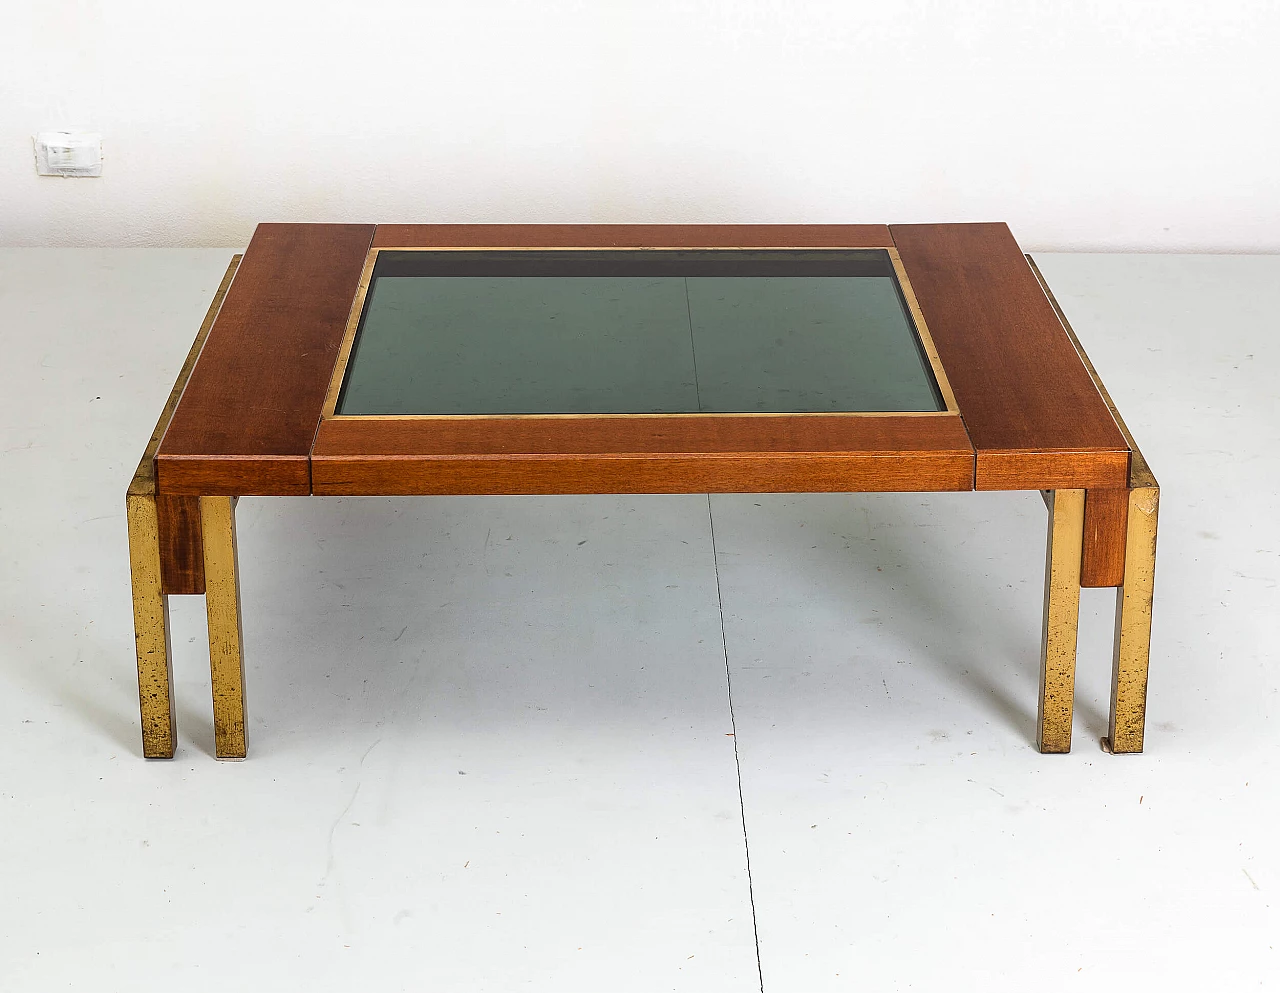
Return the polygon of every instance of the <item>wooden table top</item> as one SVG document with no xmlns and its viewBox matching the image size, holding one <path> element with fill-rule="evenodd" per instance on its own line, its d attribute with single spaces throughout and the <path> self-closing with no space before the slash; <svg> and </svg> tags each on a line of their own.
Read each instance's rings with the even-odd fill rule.
<svg viewBox="0 0 1280 993">
<path fill-rule="evenodd" d="M 155 455 L 156 485 L 159 493 L 214 495 L 625 492 L 911 491 L 1087 488 L 1111 491 L 1128 486 L 1131 448 L 1084 360 L 1007 226 L 995 223 L 903 225 L 447 225 L 260 224 L 230 285 Z M 922 415 L 838 413 L 342 417 L 326 413 L 369 275 L 373 249 L 514 249 L 882 249 L 897 254 L 955 400 L 950 410 Z"/>
</svg>

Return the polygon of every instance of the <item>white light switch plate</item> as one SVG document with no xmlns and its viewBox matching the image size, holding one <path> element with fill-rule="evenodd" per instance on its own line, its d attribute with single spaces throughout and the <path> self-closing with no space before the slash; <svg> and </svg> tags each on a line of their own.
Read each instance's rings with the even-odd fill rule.
<svg viewBox="0 0 1280 993">
<path fill-rule="evenodd" d="M 44 176 L 83 177 L 99 177 L 102 173 L 101 137 L 98 133 L 80 132 L 41 132 L 34 137 L 37 173 Z"/>
</svg>

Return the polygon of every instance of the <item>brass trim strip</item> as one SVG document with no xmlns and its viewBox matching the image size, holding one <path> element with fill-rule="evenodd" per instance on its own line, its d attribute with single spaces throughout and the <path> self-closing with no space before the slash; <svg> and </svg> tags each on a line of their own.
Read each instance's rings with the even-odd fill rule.
<svg viewBox="0 0 1280 993">
<path fill-rule="evenodd" d="M 1131 453 L 1129 478 L 1128 483 L 1130 488 L 1146 488 L 1159 486 L 1154 475 L 1096 369 L 1080 342 L 1065 314 L 1030 253 L 1026 258 L 1035 276 L 1101 396 L 1111 413 L 1116 425 L 1125 439 Z"/>
<path fill-rule="evenodd" d="M 366 258 L 346 326 L 326 395 L 321 417 L 322 421 L 334 417 L 337 403 L 362 313 L 380 248 L 371 248 Z"/>
<path fill-rule="evenodd" d="M 885 418 L 896 417 L 957 417 L 957 412 L 946 410 L 936 411 L 864 411 L 750 412 L 596 413 L 484 414 L 393 414 L 371 415 L 333 415 L 326 420 L 343 421 L 423 421 L 484 420 L 488 421 L 538 419 L 638 419 L 727 418 L 861 417 Z"/>
<path fill-rule="evenodd" d="M 896 248 L 886 249 L 889 254 L 918 334 L 930 364 L 947 412 L 959 415 L 958 405 L 915 294 L 907 273 Z"/>
<path fill-rule="evenodd" d="M 155 455 L 194 367 L 243 257 L 243 253 L 233 255 L 220 284 L 208 308 L 204 319 L 165 404 L 127 491 L 130 495 L 152 495 L 156 492 Z"/>
<path fill-rule="evenodd" d="M 940 411 L 857 411 L 633 413 L 459 414 L 343 415 L 335 412 L 379 252 L 438 251 L 690 251 L 679 246 L 667 247 L 622 248 L 601 246 L 567 247 L 530 246 L 500 247 L 449 246 L 445 247 L 371 247 L 365 262 L 326 394 L 321 420 L 397 420 L 490 419 L 536 417 L 558 417 L 571 418 L 648 417 L 663 418 L 725 416 L 736 417 L 795 417 L 818 416 L 883 417 L 957 416 L 959 409 L 911 284 L 895 247 L 798 249 L 793 246 L 738 248 L 700 248 L 695 251 L 882 251 L 888 253 L 946 408 Z"/>
</svg>

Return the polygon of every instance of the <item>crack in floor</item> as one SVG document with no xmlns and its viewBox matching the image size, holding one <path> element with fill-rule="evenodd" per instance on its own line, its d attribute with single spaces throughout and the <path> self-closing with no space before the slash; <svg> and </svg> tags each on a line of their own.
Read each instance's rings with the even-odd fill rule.
<svg viewBox="0 0 1280 993">
<path fill-rule="evenodd" d="M 732 681 L 727 646 L 722 593 L 711 501 L 711 495 L 707 493 L 707 506 L 714 566 L 726 676 L 726 688 L 733 741 L 735 768 L 737 776 L 739 803 L 742 825 L 749 897 L 751 907 L 753 934 L 756 954 L 757 970 L 760 992 L 764 993 L 763 973 L 749 847 L 736 723 L 732 694 Z"/>
</svg>

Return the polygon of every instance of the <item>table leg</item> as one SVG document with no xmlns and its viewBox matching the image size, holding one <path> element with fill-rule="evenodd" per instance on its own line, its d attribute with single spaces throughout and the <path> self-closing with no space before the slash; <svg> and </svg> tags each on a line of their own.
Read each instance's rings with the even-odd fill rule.
<svg viewBox="0 0 1280 993">
<path fill-rule="evenodd" d="M 1048 495 L 1049 518 L 1037 738 L 1038 749 L 1045 753 L 1069 753 L 1071 742 L 1085 497 L 1082 489 L 1055 490 Z"/>
<path fill-rule="evenodd" d="M 172 758 L 176 747 L 175 712 L 169 630 L 168 599 L 162 589 L 158 515 L 155 495 L 130 493 L 126 499 L 143 753 L 146 758 Z"/>
<path fill-rule="evenodd" d="M 1141 752 L 1143 748 L 1154 581 L 1159 492 L 1158 487 L 1134 488 L 1130 493 L 1123 583 L 1117 590 L 1117 598 L 1109 736 L 1107 744 L 1111 751 L 1119 753 Z"/>
<path fill-rule="evenodd" d="M 203 532 L 206 597 L 215 733 L 215 753 L 218 759 L 243 759 L 247 754 L 242 631 L 233 497 L 206 496 L 199 499 Z"/>
</svg>

